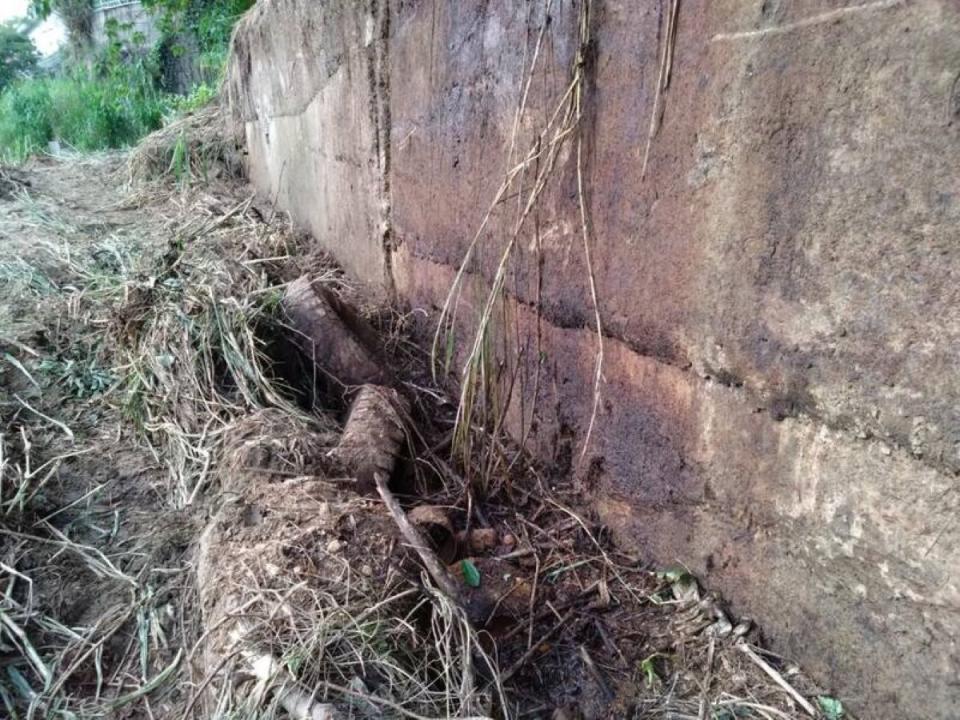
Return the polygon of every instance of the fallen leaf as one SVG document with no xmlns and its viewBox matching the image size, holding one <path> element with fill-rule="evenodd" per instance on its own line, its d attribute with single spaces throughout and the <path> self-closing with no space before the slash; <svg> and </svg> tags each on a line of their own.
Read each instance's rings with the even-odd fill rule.
<svg viewBox="0 0 960 720">
<path fill-rule="evenodd" d="M 828 720 L 840 720 L 846 715 L 842 704 L 839 700 L 829 696 L 817 696 L 818 704 Z"/>
<path fill-rule="evenodd" d="M 468 586 L 475 588 L 479 587 L 481 583 L 481 578 L 480 573 L 475 564 L 470 559 L 463 559 L 460 564 L 464 580 Z"/>
</svg>

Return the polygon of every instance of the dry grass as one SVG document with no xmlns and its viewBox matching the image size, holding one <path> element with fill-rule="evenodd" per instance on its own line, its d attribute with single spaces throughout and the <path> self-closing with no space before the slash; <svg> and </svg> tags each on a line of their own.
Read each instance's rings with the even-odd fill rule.
<svg viewBox="0 0 960 720">
<path fill-rule="evenodd" d="M 248 200 L 229 186 L 186 196 L 168 178 L 139 196 L 105 204 L 110 195 L 89 186 L 93 180 L 118 188 L 121 157 L 109 154 L 70 161 L 55 171 L 40 164 L 32 169 L 45 179 L 37 189 L 15 182 L 0 215 L 0 231 L 6 236 L 0 261 L 4 281 L 0 304 L 1 381 L 11 393 L 0 402 L 0 583 L 0 653 L 11 653 L 0 681 L 0 703 L 9 717 L 97 717 L 114 715 L 122 705 L 176 703 L 181 689 L 176 685 L 185 637 L 197 634 L 187 612 L 194 591 L 184 557 L 169 557 L 169 537 L 191 528 L 190 515 L 170 523 L 163 513 L 200 497 L 210 467 L 216 465 L 223 426 L 252 408 L 273 404 L 297 411 L 273 383 L 261 335 L 269 336 L 276 318 L 269 272 L 293 244 L 288 229 L 257 222 Z M 169 478 L 165 489 L 154 472 L 129 482 L 115 476 L 121 452 L 139 466 L 161 465 Z M 75 608 L 80 618 L 66 623 L 59 615 L 95 587 L 97 598 Z M 137 420 L 140 438 L 156 460 L 138 450 L 129 431 L 131 417 Z M 151 203 L 132 228 L 125 208 Z M 74 579 L 85 592 L 58 602 Z M 116 504 L 114 493 L 141 498 L 130 506 Z"/>
<path fill-rule="evenodd" d="M 156 595 L 177 585 L 152 574 L 151 570 L 125 553 L 116 554 L 110 537 L 84 540 L 84 527 L 95 528 L 107 509 L 99 496 L 106 484 L 97 485 L 70 502 L 52 506 L 45 494 L 55 486 L 63 464 L 94 451 L 90 447 L 58 455 L 34 468 L 33 449 L 50 447 L 49 440 L 39 438 L 44 430 L 14 419 L 6 426 L 19 426 L 13 443 L 0 433 L 0 485 L 3 497 L 3 516 L 0 528 L 2 595 L 0 599 L 0 649 L 6 657 L 5 675 L 0 681 L 0 699 L 8 717 L 102 717 L 169 681 L 172 670 L 147 678 L 152 664 L 147 659 L 165 656 L 166 636 L 178 634 L 161 620 Z M 76 578 L 85 585 L 96 586 L 100 597 L 96 614 L 86 613 L 82 622 L 65 620 L 50 602 L 51 596 L 68 588 L 53 586 L 66 578 Z M 127 651 L 116 654 L 110 647 L 117 641 L 127 643 Z M 46 422 L 59 426 L 63 424 L 50 417 Z"/>
<path fill-rule="evenodd" d="M 127 163 L 128 180 L 132 187 L 171 178 L 182 187 L 192 184 L 204 184 L 218 178 L 239 178 L 242 174 L 239 154 L 225 129 L 225 120 L 218 101 L 171 123 L 150 135 L 131 151 Z"/>
<path fill-rule="evenodd" d="M 116 481 L 95 465 L 95 458 L 113 445 L 113 461 L 121 458 L 102 423 L 113 423 L 110 410 L 99 402 L 115 389 L 111 349 L 105 345 L 107 331 L 139 267 L 136 258 L 149 262 L 149 248 L 138 247 L 138 238 L 119 232 L 112 222 L 84 222 L 83 213 L 68 213 L 61 188 L 36 190 L 22 180 L 14 185 L 0 211 L 0 233 L 4 234 L 0 265 L 5 281 L 0 298 L 0 344 L 4 353 L 0 382 L 8 393 L 0 398 L 0 625 L 0 647 L 5 667 L 0 683 L 0 704 L 8 717 L 106 717 L 150 691 L 166 689 L 176 664 L 168 643 L 184 632 L 161 617 L 165 594 L 182 585 L 182 576 L 156 574 L 147 559 L 156 550 L 147 543 L 133 546 L 126 522 L 111 498 Z M 104 155 L 78 162 L 70 169 L 86 179 L 114 169 L 115 158 Z M 62 179 L 72 188 L 76 177 Z M 24 179 L 32 173 L 17 171 Z"/>
<path fill-rule="evenodd" d="M 162 458 L 170 471 L 170 496 L 179 505 L 191 504 L 206 485 L 218 456 L 224 430 L 234 419 L 260 407 L 281 407 L 295 416 L 299 413 L 274 375 L 265 342 L 278 332 L 281 322 L 278 312 L 281 289 L 259 258 L 268 257 L 278 263 L 288 256 L 291 237 L 286 231 L 264 232 L 248 218 L 239 214 L 216 230 L 192 232 L 178 229 L 162 269 L 122 310 L 125 384 L 125 413 L 144 433 L 158 458 Z M 195 217 L 189 206 L 184 217 Z M 245 242 L 253 242 L 258 252 Z M 242 232 L 246 223 L 250 232 Z"/>
<path fill-rule="evenodd" d="M 529 68 L 525 68 L 524 78 L 506 158 L 506 173 L 461 261 L 439 317 L 432 348 L 432 362 L 435 368 L 442 363 L 445 373 L 454 359 L 459 308 L 468 273 L 476 271 L 481 242 L 488 238 L 500 207 L 512 193 L 518 197 L 515 217 L 509 221 L 496 266 L 464 352 L 463 368 L 459 378 L 460 396 L 453 446 L 466 467 L 473 465 L 472 457 L 478 452 L 486 456 L 480 464 L 484 470 L 472 480 L 483 495 L 496 489 L 495 475 L 502 466 L 503 456 L 499 446 L 508 408 L 513 399 L 514 381 L 518 371 L 510 369 L 508 327 L 496 327 L 496 318 L 506 318 L 507 278 L 514 252 L 526 234 L 537 232 L 528 228 L 542 198 L 554 182 L 561 154 L 572 147 L 576 157 L 577 201 L 590 296 L 592 301 L 598 342 L 594 378 L 594 408 L 583 444 L 581 458 L 588 448 L 600 400 L 603 359 L 603 334 L 590 248 L 591 240 L 582 173 L 582 128 L 590 46 L 591 2 L 580 2 L 578 22 L 578 46 L 571 65 L 569 81 L 545 122 L 530 134 L 529 147 L 518 160 L 515 156 L 522 126 L 532 121 L 527 117 L 530 88 L 536 74 L 553 0 L 547 0 Z M 537 312 L 540 307 L 540 279 L 538 279 Z M 535 383 L 539 383 L 539 358 L 534 359 L 538 374 Z M 496 343 L 503 342 L 503 351 L 497 354 Z M 475 439 L 483 441 L 480 448 L 473 447 Z M 518 364 L 526 359 L 518 356 L 514 361 Z M 537 238 L 537 253 L 542 252 Z"/>
<path fill-rule="evenodd" d="M 666 25 L 663 29 L 662 43 L 658 68 L 658 76 L 657 83 L 641 168 L 641 179 L 645 178 L 653 142 L 661 126 L 664 112 L 664 96 L 670 85 L 678 25 L 678 16 L 680 5 L 680 0 L 670 0 L 665 15 Z"/>
<path fill-rule="evenodd" d="M 489 622 L 475 622 L 434 585 L 398 536 L 379 500 L 355 494 L 336 478 L 326 454 L 339 437 L 333 412 L 294 401 L 274 343 L 285 329 L 278 308 L 284 283 L 312 264 L 283 220 L 266 223 L 243 187 L 218 181 L 185 189 L 164 159 L 170 144 L 157 137 L 135 164 L 153 179 L 119 201 L 70 212 L 52 198 L 63 189 L 15 187 L 12 203 L 0 207 L 0 233 L 19 228 L 23 245 L 0 257 L 3 276 L 2 383 L 12 394 L 0 406 L 0 654 L 0 703 L 10 717 L 55 717 L 264 718 L 289 716 L 291 704 L 338 717 L 543 717 L 568 704 L 630 718 L 800 718 L 807 714 L 785 684 L 806 700 L 819 690 L 786 663 L 745 647 L 751 629 L 727 618 L 720 603 L 682 572 L 658 573 L 621 553 L 577 507 L 581 499 L 515 448 L 505 490 L 479 500 L 463 478 L 465 467 L 480 476 L 492 473 L 486 433 L 501 428 L 496 408 L 482 425 L 464 402 L 484 403 L 491 385 L 489 331 L 479 342 L 472 382 L 456 416 L 445 394 L 408 367 L 415 352 L 403 331 L 405 319 L 385 311 L 389 353 L 404 355 L 404 388 L 415 397 L 408 444 L 417 458 L 417 486 L 448 512 L 457 530 L 493 529 L 499 545 L 470 554 L 483 580 L 472 592 L 489 602 Z M 84 174 L 120 185 L 127 180 L 121 157 L 105 156 L 52 169 L 44 181 L 79 185 Z M 555 146 L 573 136 L 582 110 L 581 81 L 573 83 L 539 152 L 547 167 Z M 463 432 L 459 466 L 441 460 L 442 449 Z M 534 204 L 550 173 L 541 165 L 528 197 Z M 320 279 L 340 284 L 335 269 L 320 266 Z"/>
</svg>

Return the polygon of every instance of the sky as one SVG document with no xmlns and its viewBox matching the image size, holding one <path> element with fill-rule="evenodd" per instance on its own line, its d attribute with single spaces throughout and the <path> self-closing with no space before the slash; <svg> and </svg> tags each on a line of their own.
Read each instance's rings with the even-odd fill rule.
<svg viewBox="0 0 960 720">
<path fill-rule="evenodd" d="M 30 0 L 0 0 L 0 21 L 16 17 L 21 17 L 25 15 Z"/>
</svg>

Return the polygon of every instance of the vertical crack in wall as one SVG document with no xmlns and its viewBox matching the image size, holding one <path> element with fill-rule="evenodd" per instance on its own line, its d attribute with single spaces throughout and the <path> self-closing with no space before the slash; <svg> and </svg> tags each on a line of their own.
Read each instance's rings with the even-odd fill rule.
<svg viewBox="0 0 960 720">
<path fill-rule="evenodd" d="M 374 127 L 374 150 L 377 161 L 378 213 L 377 229 L 383 254 L 384 287 L 391 300 L 396 300 L 396 290 L 392 266 L 392 256 L 395 249 L 392 222 L 392 203 L 390 181 L 391 145 L 390 72 L 389 43 L 390 25 L 390 0 L 371 0 L 369 12 L 372 23 L 372 38 L 368 38 L 368 58 L 370 93 L 370 112 Z"/>
</svg>

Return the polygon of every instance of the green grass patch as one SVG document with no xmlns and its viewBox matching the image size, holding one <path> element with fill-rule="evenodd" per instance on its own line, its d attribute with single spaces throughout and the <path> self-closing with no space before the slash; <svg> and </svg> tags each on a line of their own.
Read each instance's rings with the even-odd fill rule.
<svg viewBox="0 0 960 720">
<path fill-rule="evenodd" d="M 109 22 L 106 29 L 109 42 L 89 57 L 89 65 L 80 62 L 81 68 L 64 76 L 50 77 L 36 76 L 18 80 L 7 86 L 0 95 L 0 163 L 19 163 L 31 155 L 46 151 L 54 139 L 72 150 L 87 151 L 128 147 L 163 125 L 165 120 L 204 107 L 216 97 L 227 59 L 231 32 L 239 17 L 254 4 L 254 0 L 152 0 L 143 4 L 156 13 L 161 32 L 169 39 L 186 33 L 194 38 L 197 55 L 195 61 L 204 79 L 185 97 L 174 96 L 160 89 L 159 47 L 147 48 L 142 34 L 135 32 L 132 25 Z"/>
<path fill-rule="evenodd" d="M 88 151 L 129 146 L 150 132 L 160 127 L 170 107 L 169 99 L 155 88 L 152 77 L 143 66 L 136 64 L 122 67 L 106 76 L 98 76 L 90 70 L 67 77 L 27 79 L 13 85 L 0 96 L 0 161 L 19 162 L 34 153 L 45 151 L 49 142 L 55 139 L 77 150 Z"/>
</svg>

